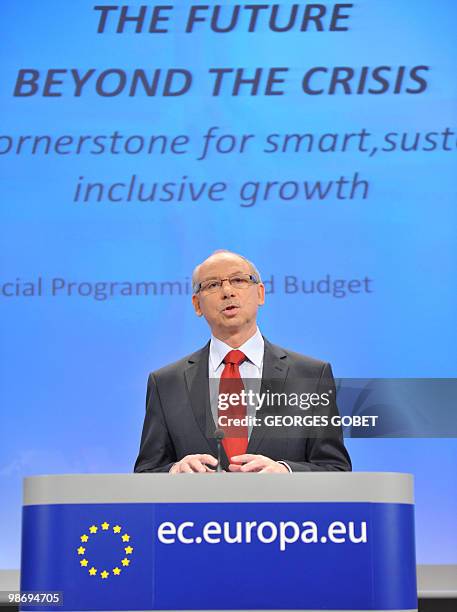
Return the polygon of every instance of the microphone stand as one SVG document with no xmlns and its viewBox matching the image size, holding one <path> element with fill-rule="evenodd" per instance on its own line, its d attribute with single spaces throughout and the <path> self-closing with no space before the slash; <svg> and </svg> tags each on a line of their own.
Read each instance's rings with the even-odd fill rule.
<svg viewBox="0 0 457 612">
<path fill-rule="evenodd" d="M 217 454 L 218 464 L 215 471 L 218 473 L 222 473 L 224 471 L 221 466 L 221 462 L 222 450 L 221 452 L 222 444 L 222 440 L 224 439 L 225 435 L 223 430 L 219 428 L 217 429 L 216 429 L 214 433 L 214 437 L 216 438 L 217 444 Z"/>
</svg>

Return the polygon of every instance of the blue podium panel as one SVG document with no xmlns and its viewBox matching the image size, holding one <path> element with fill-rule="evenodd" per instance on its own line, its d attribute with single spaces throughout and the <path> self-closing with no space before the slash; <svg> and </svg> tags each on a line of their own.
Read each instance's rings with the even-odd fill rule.
<svg viewBox="0 0 457 612">
<path fill-rule="evenodd" d="M 61 610 L 212 610 L 216 609 L 387 610 L 412 610 L 417 608 L 414 541 L 414 508 L 412 503 L 393 501 L 387 492 L 387 501 L 362 501 L 360 493 L 354 493 L 354 474 L 331 474 L 324 484 L 340 482 L 334 496 L 356 499 L 332 500 L 331 489 L 320 502 L 322 486 L 313 493 L 312 489 L 322 475 L 279 475 L 282 481 L 261 475 L 217 475 L 181 477 L 143 475 L 141 485 L 157 489 L 146 503 L 142 494 L 129 502 L 118 496 L 118 501 L 87 503 L 87 494 L 81 503 L 29 503 L 24 506 L 21 591 L 62 592 Z M 236 489 L 241 480 L 264 490 L 263 497 L 272 497 L 272 501 L 260 501 L 258 494 L 241 502 L 243 492 Z M 273 496 L 268 487 L 299 485 L 299 493 L 287 494 L 286 489 Z M 169 501 L 159 501 L 161 488 L 176 488 Z M 225 500 L 216 492 L 216 501 L 210 501 L 214 484 L 221 490 L 227 488 Z M 182 497 L 192 488 L 192 501 L 177 501 L 182 483 Z M 25 606 L 24 610 L 51 609 L 45 606 Z M 203 493 L 204 501 L 196 501 L 196 487 Z"/>
</svg>

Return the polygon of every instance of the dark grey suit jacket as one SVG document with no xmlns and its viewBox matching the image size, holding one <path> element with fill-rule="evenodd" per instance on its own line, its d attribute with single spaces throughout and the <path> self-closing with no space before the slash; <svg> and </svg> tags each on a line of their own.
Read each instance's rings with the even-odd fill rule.
<svg viewBox="0 0 457 612">
<path fill-rule="evenodd" d="M 211 412 L 208 373 L 209 342 L 204 348 L 179 361 L 149 374 L 146 402 L 146 411 L 139 454 L 135 464 L 135 472 L 168 472 L 173 463 L 190 454 L 205 453 L 217 456 L 217 444 L 213 434 L 215 427 Z M 271 430 L 263 425 L 254 427 L 250 437 L 247 452 L 264 455 L 274 460 L 287 462 L 293 471 L 351 471 L 351 462 L 344 445 L 341 429 L 333 427 L 320 428 L 306 436 L 300 432 L 290 436 L 282 430 L 274 435 Z M 269 391 L 270 393 L 325 392 L 331 389 L 331 402 L 325 410 L 319 406 L 319 415 L 325 414 L 329 417 L 338 413 L 335 400 L 335 389 L 330 364 L 283 349 L 265 340 L 263 371 L 261 392 Z M 222 467 L 228 469 L 227 457 L 223 450 Z"/>
</svg>

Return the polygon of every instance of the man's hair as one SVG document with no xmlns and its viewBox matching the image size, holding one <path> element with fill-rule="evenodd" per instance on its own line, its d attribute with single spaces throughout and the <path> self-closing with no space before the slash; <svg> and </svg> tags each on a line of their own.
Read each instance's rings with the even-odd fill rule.
<svg viewBox="0 0 457 612">
<path fill-rule="evenodd" d="M 210 254 L 207 259 L 212 256 L 220 253 L 224 253 L 234 255 L 238 257 L 244 261 L 250 266 L 251 272 L 256 278 L 258 282 L 261 282 L 261 277 L 259 272 L 256 266 L 249 260 L 245 257 L 239 254 L 229 250 L 223 249 L 219 249 Z M 194 293 L 196 293 L 196 288 L 198 285 L 197 279 L 198 271 L 203 262 L 202 262 L 193 269 L 192 275 L 192 288 Z"/>
</svg>

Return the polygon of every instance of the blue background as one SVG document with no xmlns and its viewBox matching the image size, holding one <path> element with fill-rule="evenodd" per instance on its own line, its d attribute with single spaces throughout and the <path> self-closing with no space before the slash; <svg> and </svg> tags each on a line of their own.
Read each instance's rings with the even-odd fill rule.
<svg viewBox="0 0 457 612">
<path fill-rule="evenodd" d="M 359 152 L 265 155 L 256 146 L 243 155 L 213 155 L 197 162 L 195 145 L 190 155 L 1 155 L 1 282 L 65 277 L 68 281 L 160 281 L 189 279 L 194 266 L 215 249 L 228 247 L 252 259 L 266 279 L 291 274 L 307 280 L 325 278 L 373 278 L 373 291 L 336 298 L 323 294 L 270 294 L 258 320 L 261 330 L 272 342 L 331 362 L 336 377 L 455 377 L 457 373 L 456 173 L 454 136 L 451 151 L 379 153 L 371 158 Z M 96 33 L 97 21 L 91 2 L 5 2 L 0 32 L 3 71 L 0 86 L 3 136 L 110 134 L 116 129 L 125 134 L 186 134 L 197 144 L 210 126 L 218 125 L 222 133 L 256 133 L 258 140 L 273 132 L 359 132 L 363 127 L 380 138 L 385 132 L 429 132 L 455 128 L 457 113 L 455 2 L 416 1 L 360 2 L 352 9 L 348 32 L 269 33 L 265 28 L 249 35 L 242 26 L 231 34 L 216 35 L 203 26 L 190 36 L 179 31 L 189 3 L 176 4 L 172 30 L 166 35 Z M 147 373 L 205 344 L 209 329 L 193 313 L 189 296 L 114 297 L 102 302 L 89 297 L 1 297 L 1 407 L 0 482 L 1 568 L 19 567 L 21 479 L 28 474 L 132 471 L 143 419 Z M 347 440 L 355 470 L 411 471 L 416 477 L 418 563 L 457 563 L 457 440 L 357 440 Z M 176 68 L 193 70 L 195 82 L 187 96 L 173 98 L 72 96 L 70 86 L 63 86 L 63 97 L 12 97 L 18 69 L 93 68 Z M 311 66 L 414 66 L 429 65 L 427 92 L 420 94 L 306 96 L 300 90 L 300 76 Z M 82 175 L 92 181 L 128 180 L 133 173 L 146 182 L 176 180 L 185 175 L 200 181 L 228 181 L 231 195 L 223 202 L 124 204 L 71 202 L 77 179 Z M 357 173 L 371 184 L 368 199 L 282 202 L 276 199 L 242 209 L 235 191 L 243 181 L 336 179 Z M 256 67 L 289 66 L 286 96 L 211 96 L 206 70 L 215 66 Z"/>
</svg>

